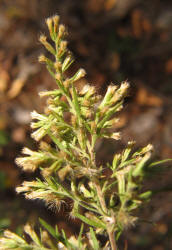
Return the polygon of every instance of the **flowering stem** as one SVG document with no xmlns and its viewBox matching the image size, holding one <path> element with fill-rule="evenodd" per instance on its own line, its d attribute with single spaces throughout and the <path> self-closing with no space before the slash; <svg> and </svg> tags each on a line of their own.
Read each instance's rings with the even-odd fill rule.
<svg viewBox="0 0 172 250">
<path fill-rule="evenodd" d="M 99 183 L 97 179 L 94 179 L 93 182 L 96 189 L 99 200 L 101 206 L 103 211 L 108 215 L 108 209 L 107 209 L 103 194 Z M 117 250 L 117 247 L 115 238 L 115 234 L 114 229 L 112 231 L 111 226 L 109 223 L 110 222 L 106 222 L 107 227 L 107 231 L 111 247 L 112 250 Z"/>
</svg>

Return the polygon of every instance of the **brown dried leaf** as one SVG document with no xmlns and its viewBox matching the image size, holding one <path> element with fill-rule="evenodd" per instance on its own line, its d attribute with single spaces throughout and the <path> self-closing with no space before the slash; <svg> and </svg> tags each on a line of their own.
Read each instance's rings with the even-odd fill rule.
<svg viewBox="0 0 172 250">
<path fill-rule="evenodd" d="M 95 13 L 97 13 L 101 11 L 102 11 L 104 4 L 104 0 L 88 0 L 87 3 L 87 8 L 91 11 Z"/>
<path fill-rule="evenodd" d="M 0 93 L 4 93 L 6 90 L 8 86 L 8 84 L 10 77 L 9 79 L 9 74 L 4 70 L 0 70 Z"/>
<path fill-rule="evenodd" d="M 137 93 L 137 95 L 136 100 L 139 105 L 144 106 L 144 105 L 147 106 L 153 106 L 158 107 L 162 105 L 163 103 L 162 99 L 161 99 L 157 96 L 153 95 L 152 93 L 148 92 L 148 90 L 143 87 L 140 87 Z"/>
<path fill-rule="evenodd" d="M 172 74 L 172 58 L 171 58 L 166 62 L 165 67 L 165 69 L 168 74 Z"/>
<path fill-rule="evenodd" d="M 110 61 L 111 62 L 110 65 L 112 70 L 117 71 L 119 69 L 120 65 L 120 57 L 118 53 L 114 52 L 111 56 Z"/>
<path fill-rule="evenodd" d="M 132 18 L 131 16 L 132 20 L 131 19 L 132 23 L 133 34 L 136 38 L 140 38 L 142 35 L 142 25 L 141 27 L 142 12 L 139 10 L 137 9 L 133 11 L 132 14 Z"/>
<path fill-rule="evenodd" d="M 7 94 L 10 99 L 15 98 L 21 91 L 25 83 L 25 79 L 20 78 L 15 80 L 12 82 L 12 85 L 10 89 Z"/>
<path fill-rule="evenodd" d="M 105 10 L 109 11 L 110 10 L 114 7 L 117 1 L 118 0 L 105 0 L 104 7 L 105 5 Z"/>
</svg>

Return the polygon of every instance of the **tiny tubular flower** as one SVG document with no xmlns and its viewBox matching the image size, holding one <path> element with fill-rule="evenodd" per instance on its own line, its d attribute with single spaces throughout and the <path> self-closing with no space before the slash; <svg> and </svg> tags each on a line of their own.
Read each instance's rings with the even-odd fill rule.
<svg viewBox="0 0 172 250">
<path fill-rule="evenodd" d="M 57 81 L 61 81 L 61 74 L 60 73 L 56 73 L 55 76 L 55 77 Z"/>
<path fill-rule="evenodd" d="M 122 110 L 123 109 L 123 105 L 121 104 L 116 110 L 116 112 L 118 112 Z"/>
<path fill-rule="evenodd" d="M 130 86 L 128 82 L 127 83 L 126 81 L 122 83 L 119 89 L 122 96 L 124 93 L 126 93 L 126 92 L 129 87 Z"/>
<path fill-rule="evenodd" d="M 43 231 L 41 232 L 41 236 L 42 242 L 43 242 L 48 246 L 51 248 L 52 248 L 53 244 L 52 240 L 51 240 L 50 236 L 47 231 Z"/>
<path fill-rule="evenodd" d="M 50 151 L 51 149 L 51 148 L 50 144 L 47 143 L 43 141 L 41 141 L 40 144 L 40 149 L 44 151 Z"/>
<path fill-rule="evenodd" d="M 39 96 L 42 97 L 48 96 L 52 94 L 51 91 L 41 91 L 40 93 L 39 91 Z"/>
<path fill-rule="evenodd" d="M 12 231 L 6 230 L 4 232 L 4 236 L 10 239 L 14 239 L 17 235 L 16 234 L 11 232 Z"/>
<path fill-rule="evenodd" d="M 147 146 L 142 148 L 140 152 L 136 152 L 135 155 L 139 155 L 137 156 L 142 155 L 147 153 L 151 153 L 149 152 L 153 151 L 153 145 L 152 144 L 148 144 Z"/>
<path fill-rule="evenodd" d="M 30 157 L 17 157 L 15 161 L 17 165 L 23 169 L 24 171 L 28 171 L 33 172 L 37 169 L 38 165 L 39 164 L 35 164 L 32 160 L 31 162 Z"/>
<path fill-rule="evenodd" d="M 128 141 L 128 146 L 134 146 L 136 142 L 134 141 Z"/>
<path fill-rule="evenodd" d="M 46 63 L 47 61 L 47 57 L 46 59 L 45 55 L 41 54 L 43 55 L 41 55 L 38 57 L 38 61 L 42 63 Z"/>
<path fill-rule="evenodd" d="M 31 155 L 30 156 L 34 154 L 35 152 L 26 147 L 25 146 L 22 150 L 22 153 L 27 155 Z"/>
<path fill-rule="evenodd" d="M 45 35 L 41 35 L 39 39 L 39 40 L 43 45 L 46 41 L 47 43 L 47 37 Z"/>
<path fill-rule="evenodd" d="M 51 34 L 53 31 L 53 19 L 51 18 L 47 18 L 46 21 L 46 23 Z"/>
<path fill-rule="evenodd" d="M 31 191 L 31 188 L 27 186 L 23 186 L 25 185 L 16 187 L 16 191 L 17 193 L 21 193 Z"/>
<path fill-rule="evenodd" d="M 36 233 L 33 229 L 30 224 L 26 224 L 24 227 L 24 229 L 25 233 L 26 233 L 35 241 L 39 240 L 38 239 L 38 237 Z"/>
<path fill-rule="evenodd" d="M 25 181 L 21 184 L 24 186 L 31 187 L 37 187 L 38 184 L 37 181 Z"/>
<path fill-rule="evenodd" d="M 152 144 L 148 144 L 145 148 L 145 151 L 153 151 L 154 148 Z"/>
<path fill-rule="evenodd" d="M 57 31 L 59 23 L 59 17 L 60 16 L 56 15 L 54 17 L 53 15 L 53 19 L 52 17 L 54 24 L 54 33 L 57 33 Z"/>
<path fill-rule="evenodd" d="M 70 55 L 66 57 L 62 65 L 62 70 L 64 73 L 71 64 L 72 60 L 72 59 Z"/>
<path fill-rule="evenodd" d="M 38 129 L 31 134 L 31 137 L 37 141 L 41 140 L 46 134 L 46 130 L 42 127 Z"/>
<path fill-rule="evenodd" d="M 5 230 L 4 233 L 4 237 L 1 237 L 0 240 L 0 249 L 4 250 L 5 249 L 13 249 L 17 247 L 18 248 L 17 246 L 20 246 L 22 244 L 26 244 L 26 241 L 16 234 L 8 230 Z"/>
<path fill-rule="evenodd" d="M 57 71 L 61 71 L 62 66 L 61 62 L 58 61 L 54 63 L 54 66 Z"/>
<path fill-rule="evenodd" d="M 37 113 L 37 111 L 33 111 L 32 113 L 31 111 L 31 117 L 32 119 L 36 119 L 42 121 L 40 120 L 45 121 L 47 120 L 47 117 L 44 115 Z"/>
<path fill-rule="evenodd" d="M 111 127 L 115 124 L 119 122 L 120 119 L 115 117 L 116 118 L 110 119 L 112 120 L 107 121 L 104 123 L 104 127 Z"/>
<path fill-rule="evenodd" d="M 39 40 L 45 47 L 50 53 L 55 54 L 55 50 L 54 49 L 48 41 L 47 43 L 47 37 L 45 35 L 41 35 L 39 39 Z"/>
<path fill-rule="evenodd" d="M 121 139 L 121 135 L 120 132 L 116 132 L 112 134 L 111 138 L 116 140 L 120 140 Z"/>
<path fill-rule="evenodd" d="M 84 97 L 86 100 L 91 99 L 89 100 L 94 100 L 96 99 L 92 99 L 90 98 L 94 96 L 96 92 L 96 88 L 95 87 L 88 84 L 86 85 L 85 85 L 81 91 L 78 93 L 81 95 L 86 95 Z"/>
<path fill-rule="evenodd" d="M 82 69 L 79 69 L 75 75 L 71 78 L 72 81 L 76 81 L 82 78 L 86 75 L 86 71 L 85 70 L 81 68 Z"/>
<path fill-rule="evenodd" d="M 88 84 L 86 84 L 79 93 L 80 95 L 84 95 L 91 90 L 91 86 Z"/>
<path fill-rule="evenodd" d="M 63 83 L 66 88 L 70 88 L 68 87 L 72 84 L 71 83 L 70 79 L 66 79 Z"/>
<path fill-rule="evenodd" d="M 64 244 L 60 242 L 56 245 L 58 245 L 58 249 L 64 249 Z"/>
<path fill-rule="evenodd" d="M 53 172 L 53 169 L 49 168 L 46 168 L 41 171 L 42 176 L 46 178 L 46 177 L 50 176 Z"/>
<path fill-rule="evenodd" d="M 113 95 L 117 89 L 117 86 L 115 85 L 109 85 L 107 91 L 107 93 L 105 94 L 109 95 Z"/>
<path fill-rule="evenodd" d="M 63 41 L 60 43 L 60 47 L 59 50 L 60 48 L 63 52 L 66 48 L 67 46 L 67 41 Z"/>
<path fill-rule="evenodd" d="M 117 91 L 117 86 L 115 85 L 109 85 L 106 93 L 103 99 L 103 100 L 100 105 L 99 108 L 100 109 L 104 107 L 109 105 L 112 98 L 115 93 L 116 89 Z"/>
<path fill-rule="evenodd" d="M 39 191 L 35 190 L 37 191 L 33 191 L 29 193 L 26 193 L 25 196 L 27 199 L 43 199 L 43 201 L 46 197 L 46 192 L 44 191 Z"/>
<path fill-rule="evenodd" d="M 58 37 L 61 38 L 64 36 L 65 30 L 65 26 L 61 24 L 60 23 L 59 28 Z"/>
</svg>

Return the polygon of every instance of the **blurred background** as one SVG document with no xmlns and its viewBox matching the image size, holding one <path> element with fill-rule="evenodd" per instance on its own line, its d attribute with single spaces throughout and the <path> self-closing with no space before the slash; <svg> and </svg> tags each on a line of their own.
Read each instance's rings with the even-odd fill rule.
<svg viewBox="0 0 172 250">
<path fill-rule="evenodd" d="M 21 234 L 23 224 L 29 220 L 34 221 L 39 216 L 53 224 L 58 223 L 59 227 L 65 229 L 68 234 L 78 232 L 79 222 L 68 218 L 67 211 L 71 208 L 63 206 L 60 212 L 49 210 L 42 203 L 27 201 L 21 196 L 15 194 L 15 187 L 25 180 L 33 179 L 32 175 L 24 173 L 15 165 L 14 160 L 20 153 L 23 146 L 36 148 L 36 144 L 30 137 L 30 114 L 31 110 L 43 111 L 44 102 L 38 98 L 38 91 L 57 87 L 44 67 L 37 62 L 37 56 L 45 51 L 39 43 L 38 38 L 41 33 L 47 34 L 45 18 L 55 14 L 60 15 L 62 21 L 68 28 L 69 34 L 68 38 L 69 46 L 77 61 L 74 66 L 73 70 L 83 67 L 87 72 L 87 78 L 79 84 L 83 84 L 87 81 L 96 85 L 99 93 L 103 94 L 110 82 L 117 84 L 127 79 L 131 84 L 131 89 L 124 109 L 120 114 L 121 119 L 117 129 L 121 129 L 123 136 L 121 142 L 117 144 L 104 142 L 98 145 L 99 153 L 99 161 L 103 163 L 112 159 L 112 154 L 123 147 L 128 140 L 136 140 L 139 147 L 150 143 L 154 144 L 157 159 L 171 158 L 172 154 L 172 2 L 168 0 L 161 1 L 157 0 L 146 1 L 142 0 L 62 0 L 0 0 L 0 233 L 7 227 Z M 124 233 L 121 239 L 121 249 L 128 245 L 128 249 L 172 250 L 172 167 L 153 178 L 147 181 L 145 186 L 160 192 L 154 197 L 150 203 L 141 209 L 140 216 L 143 220 L 137 226 Z"/>
</svg>

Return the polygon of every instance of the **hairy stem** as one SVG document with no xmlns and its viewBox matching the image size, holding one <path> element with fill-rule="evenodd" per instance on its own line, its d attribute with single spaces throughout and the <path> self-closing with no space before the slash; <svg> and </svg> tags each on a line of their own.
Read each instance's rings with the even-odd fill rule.
<svg viewBox="0 0 172 250">
<path fill-rule="evenodd" d="M 97 179 L 94 179 L 93 182 L 96 189 L 100 204 L 104 213 L 107 215 L 108 215 L 108 209 L 107 209 L 103 194 L 99 183 Z M 109 222 L 106 222 L 107 227 L 107 231 L 111 247 L 112 250 L 117 250 L 117 247 L 115 238 L 115 234 L 114 230 L 111 229 L 111 224 L 110 226 Z"/>
<path fill-rule="evenodd" d="M 107 228 L 108 235 L 109 237 L 110 243 L 112 250 L 117 250 L 116 240 L 115 239 L 115 235 L 114 231 L 111 231 L 111 230 Z"/>
</svg>

